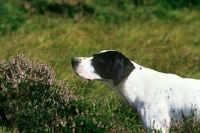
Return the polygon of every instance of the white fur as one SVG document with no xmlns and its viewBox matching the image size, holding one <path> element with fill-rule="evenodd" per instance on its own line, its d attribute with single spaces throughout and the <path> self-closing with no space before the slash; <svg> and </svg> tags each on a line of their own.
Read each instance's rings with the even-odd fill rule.
<svg viewBox="0 0 200 133">
<path fill-rule="evenodd" d="M 136 108 L 138 113 L 142 120 L 144 128 L 148 130 L 148 131 L 153 128 L 159 130 L 161 129 L 163 133 L 167 132 L 169 131 L 171 119 L 175 120 L 179 123 L 183 121 L 181 110 L 182 110 L 184 115 L 187 116 L 189 115 L 192 108 L 196 110 L 199 115 L 200 109 L 200 80 L 186 78 L 182 78 L 174 74 L 169 74 L 158 72 L 154 70 L 140 66 L 134 62 L 132 62 L 135 68 L 130 75 L 117 86 L 114 86 L 112 80 L 102 79 L 99 75 L 94 72 L 94 69 L 91 64 L 91 60 L 93 57 L 88 58 L 82 57 L 84 58 L 78 58 L 79 62 L 76 72 L 81 77 L 92 80 L 100 80 L 106 84 L 111 88 L 121 97 L 129 103 L 132 107 Z"/>
</svg>

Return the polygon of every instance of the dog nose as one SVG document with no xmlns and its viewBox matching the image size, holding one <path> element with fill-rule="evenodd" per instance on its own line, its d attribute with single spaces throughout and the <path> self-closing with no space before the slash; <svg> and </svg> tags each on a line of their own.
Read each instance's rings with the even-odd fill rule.
<svg viewBox="0 0 200 133">
<path fill-rule="evenodd" d="M 77 64 L 78 66 L 79 60 L 76 58 L 72 58 L 71 61 L 72 67 L 75 68 L 76 68 Z"/>
</svg>

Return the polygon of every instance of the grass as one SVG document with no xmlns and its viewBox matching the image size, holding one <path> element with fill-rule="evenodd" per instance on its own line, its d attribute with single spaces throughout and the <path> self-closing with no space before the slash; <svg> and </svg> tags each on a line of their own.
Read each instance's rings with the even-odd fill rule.
<svg viewBox="0 0 200 133">
<path fill-rule="evenodd" d="M 89 117 L 80 119 L 93 123 L 93 118 L 96 117 L 98 122 L 93 126 L 98 126 L 100 121 L 108 125 L 100 125 L 102 129 L 107 128 L 108 131 L 127 132 L 143 132 L 141 124 L 136 113 L 106 86 L 98 82 L 89 82 L 76 76 L 72 70 L 70 62 L 71 58 L 77 56 L 90 56 L 94 53 L 104 49 L 115 49 L 124 53 L 127 57 L 141 65 L 163 72 L 174 73 L 184 77 L 200 78 L 200 51 L 199 47 L 200 43 L 200 23 L 199 10 L 185 8 L 177 10 L 167 10 L 160 7 L 143 7 L 137 8 L 129 6 L 126 10 L 120 10 L 108 5 L 100 5 L 87 1 L 91 6 L 95 7 L 96 11 L 91 17 L 79 16 L 77 15 L 73 18 L 66 17 L 65 15 L 50 15 L 47 13 L 43 15 L 39 14 L 35 15 L 28 14 L 26 19 L 17 30 L 10 31 L 0 37 L 0 59 L 7 58 L 12 55 L 23 53 L 29 55 L 31 59 L 44 61 L 51 66 L 57 75 L 57 78 L 64 79 L 68 84 L 70 89 L 81 98 L 83 97 L 88 106 L 84 109 L 90 109 L 92 113 L 101 112 L 101 115 L 91 114 L 85 116 Z M 105 127 L 114 124 L 113 128 Z"/>
</svg>

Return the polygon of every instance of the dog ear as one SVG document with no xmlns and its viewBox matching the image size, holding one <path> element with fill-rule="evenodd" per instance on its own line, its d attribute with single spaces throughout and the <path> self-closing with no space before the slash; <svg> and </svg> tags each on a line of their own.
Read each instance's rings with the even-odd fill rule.
<svg viewBox="0 0 200 133">
<path fill-rule="evenodd" d="M 134 66 L 129 59 L 124 56 L 122 57 L 115 57 L 113 65 L 113 70 L 112 75 L 113 79 L 113 83 L 115 86 L 119 85 L 120 82 L 124 79 L 128 77 L 135 67 Z"/>
</svg>

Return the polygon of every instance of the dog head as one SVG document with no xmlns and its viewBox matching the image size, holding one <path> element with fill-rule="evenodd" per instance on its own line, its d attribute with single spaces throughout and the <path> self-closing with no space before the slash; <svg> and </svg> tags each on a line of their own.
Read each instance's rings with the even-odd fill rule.
<svg viewBox="0 0 200 133">
<path fill-rule="evenodd" d="M 72 58 L 71 62 L 73 70 L 74 70 L 76 74 L 83 78 L 85 78 L 89 80 L 102 80 L 109 79 L 113 80 L 113 84 L 116 86 L 123 80 L 128 77 L 135 67 L 134 66 L 130 60 L 121 53 L 117 51 L 111 50 L 105 50 L 95 54 L 94 53 L 92 57 L 84 57 Z"/>
</svg>

